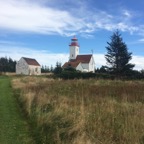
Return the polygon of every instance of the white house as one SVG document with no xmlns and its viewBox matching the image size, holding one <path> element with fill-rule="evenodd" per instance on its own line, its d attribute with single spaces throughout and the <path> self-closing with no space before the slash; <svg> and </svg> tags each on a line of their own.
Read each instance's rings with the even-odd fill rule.
<svg viewBox="0 0 144 144">
<path fill-rule="evenodd" d="M 71 67 L 75 68 L 75 69 L 80 71 L 83 72 L 95 72 L 95 62 L 92 54 L 79 55 L 79 48 L 78 39 L 75 37 L 71 39 L 71 44 L 69 45 L 70 51 L 70 57 L 69 61 L 65 63 L 62 67 L 64 68 Z"/>
<path fill-rule="evenodd" d="M 39 63 L 34 59 L 30 58 L 23 57 L 17 62 L 16 67 L 16 74 L 32 75 L 40 75 L 41 73 L 41 67 Z"/>
</svg>

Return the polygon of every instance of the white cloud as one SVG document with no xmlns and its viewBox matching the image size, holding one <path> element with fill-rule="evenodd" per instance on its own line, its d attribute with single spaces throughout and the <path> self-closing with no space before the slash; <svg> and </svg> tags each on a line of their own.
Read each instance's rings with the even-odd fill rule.
<svg viewBox="0 0 144 144">
<path fill-rule="evenodd" d="M 94 54 L 93 57 L 94 55 L 95 65 L 96 63 L 96 68 L 98 68 L 102 66 L 102 65 L 106 65 L 106 62 L 104 54 Z"/>
<path fill-rule="evenodd" d="M 131 33 L 140 31 L 141 26 L 134 26 L 131 22 L 130 20 L 131 14 L 128 10 L 125 10 L 117 16 L 114 14 L 109 14 L 108 12 L 100 10 L 94 9 L 90 9 L 84 2 L 78 1 L 76 6 L 75 2 L 70 2 L 70 5 L 71 3 L 73 7 L 67 6 L 67 9 L 65 5 L 64 7 L 66 9 L 62 9 L 62 7 L 59 1 L 55 0 L 53 3 L 53 1 L 49 0 L 45 0 L 44 2 L 40 2 L 39 0 L 35 1 L 25 0 L 17 1 L 19 0 L 0 0 L 0 28 L 3 29 L 9 30 L 12 32 L 28 32 L 32 33 L 51 34 L 55 34 L 71 36 L 73 32 L 74 33 L 79 33 L 84 35 L 88 34 L 87 38 L 92 33 L 98 29 L 102 29 L 110 31 L 112 31 L 116 29 L 119 29 L 123 31 L 128 31 Z M 65 0 L 65 1 L 61 3 L 64 5 L 65 2 L 68 3 L 70 1 Z M 123 18 L 123 16 L 124 15 L 127 17 Z M 54 6 L 54 2 L 56 5 L 58 6 Z"/>
<path fill-rule="evenodd" d="M 11 41 L 4 40 L 0 40 L 0 45 L 24 45 L 24 43 Z"/>
<path fill-rule="evenodd" d="M 135 68 L 133 68 L 139 70 L 144 69 L 144 56 L 142 56 L 134 55 L 132 58 L 131 63 L 135 64 Z"/>
<path fill-rule="evenodd" d="M 139 39 L 138 41 L 142 43 L 144 42 L 144 37 L 143 39 Z"/>
<path fill-rule="evenodd" d="M 132 16 L 131 12 L 127 10 L 123 10 L 123 15 L 129 18 L 133 17 Z"/>
<path fill-rule="evenodd" d="M 62 35 L 67 33 L 67 31 L 76 30 L 81 28 L 81 26 L 82 22 L 78 19 L 72 16 L 69 12 L 50 8 L 39 5 L 32 3 L 24 1 L 20 2 L 15 0 L 9 1 L 5 0 L 7 1 L 0 1 L 0 27 L 6 29 L 17 31 L 35 32 L 38 33 L 49 34 L 58 33 Z"/>
</svg>

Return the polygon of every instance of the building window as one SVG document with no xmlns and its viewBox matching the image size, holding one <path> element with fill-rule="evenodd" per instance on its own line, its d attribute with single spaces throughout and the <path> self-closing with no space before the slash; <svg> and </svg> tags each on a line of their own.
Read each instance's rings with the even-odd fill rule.
<svg viewBox="0 0 144 144">
<path fill-rule="evenodd" d="M 35 68 L 35 72 L 38 72 L 38 68 Z"/>
<path fill-rule="evenodd" d="M 72 56 L 73 58 L 73 53 Z"/>
</svg>

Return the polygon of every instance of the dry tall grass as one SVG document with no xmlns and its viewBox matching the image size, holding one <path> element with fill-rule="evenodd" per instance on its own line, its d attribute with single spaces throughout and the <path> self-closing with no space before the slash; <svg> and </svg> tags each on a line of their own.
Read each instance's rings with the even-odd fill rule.
<svg viewBox="0 0 144 144">
<path fill-rule="evenodd" d="M 35 124 L 35 130 L 37 134 L 38 143 L 63 144 L 129 144 L 144 144 L 144 81 L 123 81 L 93 80 L 54 80 L 45 78 L 27 77 L 20 78 L 13 79 L 13 88 L 21 90 L 19 100 L 24 106 L 26 112 L 28 116 Z"/>
</svg>

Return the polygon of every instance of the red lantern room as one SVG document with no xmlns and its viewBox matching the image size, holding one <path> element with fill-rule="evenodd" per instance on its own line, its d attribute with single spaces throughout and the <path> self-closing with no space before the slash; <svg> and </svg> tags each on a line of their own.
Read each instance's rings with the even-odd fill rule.
<svg viewBox="0 0 144 144">
<path fill-rule="evenodd" d="M 78 40 L 75 35 L 71 40 L 71 44 L 68 46 L 78 46 L 79 47 Z"/>
</svg>

